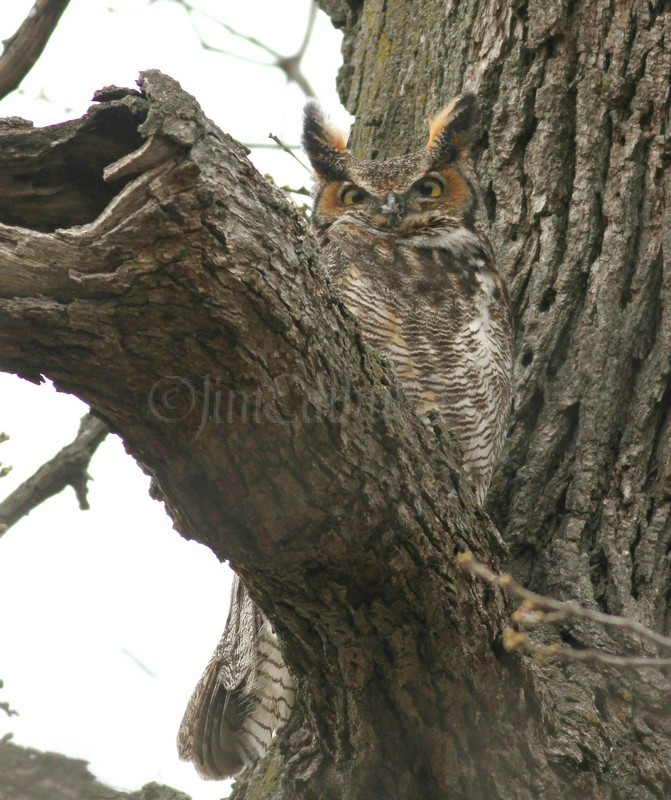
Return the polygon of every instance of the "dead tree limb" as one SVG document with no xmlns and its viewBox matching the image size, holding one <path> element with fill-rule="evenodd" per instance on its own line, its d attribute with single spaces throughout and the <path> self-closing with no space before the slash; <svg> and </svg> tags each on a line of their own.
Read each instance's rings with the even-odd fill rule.
<svg viewBox="0 0 671 800">
<path fill-rule="evenodd" d="M 35 4 L 19 28 L 4 44 L 4 49 L 0 59 L 0 100 L 17 88 L 39 58 L 57 25 L 70 0 L 36 0 Z"/>
<path fill-rule="evenodd" d="M 68 486 L 72 487 L 82 510 L 88 509 L 88 466 L 93 455 L 108 433 L 106 426 L 92 415 L 88 414 L 82 418 L 77 437 L 53 458 L 43 465 L 4 500 L 0 504 L 0 536 L 19 520 L 43 502 L 59 493 Z"/>
</svg>

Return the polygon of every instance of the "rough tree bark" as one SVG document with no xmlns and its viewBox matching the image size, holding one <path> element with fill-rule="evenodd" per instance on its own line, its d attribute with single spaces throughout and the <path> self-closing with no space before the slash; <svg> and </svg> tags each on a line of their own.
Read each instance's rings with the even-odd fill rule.
<svg viewBox="0 0 671 800">
<path fill-rule="evenodd" d="M 509 568 L 531 588 L 632 617 L 668 634 L 670 628 L 671 472 L 671 213 L 666 202 L 670 191 L 671 9 L 668 2 L 572 2 L 462 3 L 410 4 L 369 1 L 322 3 L 345 30 L 345 64 L 338 79 L 342 99 L 357 119 L 353 140 L 360 154 L 388 156 L 405 150 L 411 136 L 421 135 L 421 117 L 463 87 L 477 90 L 483 107 L 482 134 L 476 152 L 494 237 L 516 309 L 517 339 L 515 410 L 506 452 L 487 506 L 510 547 Z M 547 757 L 574 776 L 583 770 L 582 797 L 667 797 L 670 793 L 668 684 L 657 675 L 636 674 L 633 695 L 624 676 L 561 667 L 547 672 L 542 695 L 553 706 L 557 739 Z M 578 646 L 608 642 L 602 635 L 575 625 L 562 631 L 565 641 Z M 621 650 L 632 642 L 618 640 L 612 646 Z M 539 767 L 529 762 L 530 779 Z"/>
<path fill-rule="evenodd" d="M 491 511 L 510 544 L 509 556 L 473 499 L 446 431 L 419 424 L 400 395 L 389 371 L 360 341 L 354 325 L 328 291 L 306 223 L 247 163 L 242 148 L 212 128 L 187 96 L 156 72 L 144 76 L 142 97 L 110 89 L 84 120 L 42 131 L 7 131 L 0 149 L 0 367 L 37 381 L 42 373 L 91 404 L 154 477 L 179 530 L 230 559 L 277 627 L 298 680 L 302 704 L 268 759 L 237 785 L 237 798 L 662 798 L 671 791 L 669 685 L 657 674 L 620 674 L 502 654 L 498 639 L 508 613 L 501 596 L 458 572 L 452 556 L 467 547 L 496 567 L 504 557 L 532 587 L 635 616 L 663 630 L 668 624 L 670 318 L 669 314 L 668 124 L 670 14 L 661 4 L 531 3 L 517 5 L 332 2 L 323 3 L 345 29 L 346 66 L 340 76 L 341 94 L 357 117 L 353 144 L 360 154 L 385 156 L 409 150 L 423 134 L 424 117 L 464 87 L 477 90 L 483 104 L 483 134 L 476 150 L 501 260 L 509 278 L 518 319 L 517 397 L 509 447 L 491 496 Z M 571 643 L 626 646 L 582 625 L 561 632 Z"/>
<path fill-rule="evenodd" d="M 391 796 L 398 790 L 428 796 L 458 775 L 449 765 L 466 756 L 472 781 L 483 742 L 499 739 L 503 730 L 475 713 L 495 691 L 516 696 L 512 681 L 497 689 L 502 674 L 492 649 L 504 618 L 500 599 L 459 572 L 451 556 L 466 547 L 495 560 L 501 541 L 476 504 L 447 434 L 418 421 L 390 375 L 363 345 L 351 320 L 328 293 L 312 235 L 300 214 L 251 167 L 241 147 L 213 129 L 188 96 L 160 74 L 149 73 L 142 82 L 146 98 L 110 88 L 86 119 L 49 129 L 6 131 L 0 158 L 7 187 L 0 202 L 0 215 L 16 224 L 2 226 L 0 367 L 36 380 L 45 372 L 58 386 L 87 400 L 153 475 L 180 532 L 207 542 L 218 555 L 229 558 L 282 634 L 304 698 L 304 715 L 297 714 L 284 739 L 290 753 L 297 743 L 312 742 L 282 778 L 292 792 L 324 795 L 327 780 L 338 796 Z M 446 715 L 461 719 L 461 730 L 446 760 L 440 719 Z M 407 752 L 407 764 L 398 776 L 388 769 L 398 750 Z M 516 737 L 513 716 L 501 722 L 506 736 Z M 104 169 L 112 188 L 92 179 Z"/>
</svg>

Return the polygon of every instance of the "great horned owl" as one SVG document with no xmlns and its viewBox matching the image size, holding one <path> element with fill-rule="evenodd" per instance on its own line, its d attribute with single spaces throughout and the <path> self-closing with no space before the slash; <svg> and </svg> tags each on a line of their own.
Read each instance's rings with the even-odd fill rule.
<svg viewBox="0 0 671 800">
<path fill-rule="evenodd" d="M 435 409 L 454 433 L 462 451 L 464 466 L 482 503 L 505 437 L 511 394 L 512 360 L 512 322 L 506 286 L 497 270 L 492 249 L 479 219 L 479 188 L 468 155 L 477 107 L 474 96 L 467 94 L 444 109 L 433 121 L 425 150 L 385 161 L 356 160 L 347 150 L 344 137 L 328 126 L 316 102 L 306 104 L 303 145 L 315 171 L 313 216 L 334 290 L 357 320 L 366 340 L 392 363 L 403 389 L 421 417 Z M 187 707 L 179 735 L 180 756 L 193 761 L 203 777 L 220 778 L 234 773 L 266 751 L 274 731 L 286 722 L 293 708 L 296 689 L 269 622 L 252 601 L 242 583 L 236 577 L 228 621 L 221 640 Z"/>
<path fill-rule="evenodd" d="M 504 441 L 511 398 L 512 358 L 512 325 L 509 298 L 479 216 L 479 187 L 468 155 L 477 108 L 475 97 L 469 93 L 445 108 L 433 121 L 425 150 L 385 161 L 362 161 L 348 154 L 343 137 L 327 125 L 317 103 L 306 105 L 303 144 L 316 173 L 313 216 L 333 286 L 371 344 L 392 362 L 404 391 L 421 417 L 436 409 L 459 441 L 465 466 L 481 503 L 484 499 Z"/>
</svg>

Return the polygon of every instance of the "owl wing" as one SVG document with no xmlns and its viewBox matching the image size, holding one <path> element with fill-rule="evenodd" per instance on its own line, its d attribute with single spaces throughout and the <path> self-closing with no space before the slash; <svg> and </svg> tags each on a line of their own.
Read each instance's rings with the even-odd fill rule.
<svg viewBox="0 0 671 800">
<path fill-rule="evenodd" d="M 231 604 L 225 629 L 218 645 L 188 703 L 178 734 L 178 747 L 180 758 L 192 761 L 202 777 L 218 779 L 232 775 L 255 760 L 267 750 L 275 730 L 287 721 L 293 708 L 295 692 L 293 680 L 283 659 L 277 640 L 268 620 L 249 595 L 243 583 L 235 576 L 232 588 Z"/>
</svg>

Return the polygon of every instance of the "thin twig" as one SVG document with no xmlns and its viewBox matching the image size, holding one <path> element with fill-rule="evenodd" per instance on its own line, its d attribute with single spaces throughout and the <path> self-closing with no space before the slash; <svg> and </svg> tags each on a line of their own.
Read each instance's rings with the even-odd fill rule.
<svg viewBox="0 0 671 800">
<path fill-rule="evenodd" d="M 310 41 L 313 32 L 317 14 L 317 4 L 316 0 L 312 0 L 310 7 L 309 17 L 302 43 L 296 53 L 291 56 L 284 58 L 278 58 L 276 65 L 279 68 L 285 73 L 288 82 L 295 82 L 307 97 L 315 97 L 315 92 L 313 88 L 302 71 L 301 64 L 302 60 Z"/>
<path fill-rule="evenodd" d="M 219 19 L 190 5 L 185 3 L 185 7 L 187 4 L 190 12 L 199 14 L 205 18 L 223 28 L 226 32 L 235 37 L 243 40 L 262 50 L 277 60 L 282 59 L 282 55 L 255 37 L 241 32 Z"/>
<path fill-rule="evenodd" d="M 289 83 L 296 83 L 307 98 L 315 96 L 315 91 L 302 70 L 301 63 L 310 41 L 313 32 L 318 10 L 316 0 L 312 0 L 307 24 L 301 44 L 296 52 L 288 56 L 284 56 L 254 36 L 242 32 L 220 19 L 198 8 L 187 0 L 172 0 L 184 8 L 203 49 L 262 66 L 278 68 L 284 73 Z M 223 49 L 206 41 L 193 18 L 197 15 L 221 28 L 227 33 L 251 45 L 272 58 L 270 62 L 260 61 Z"/>
<path fill-rule="evenodd" d="M 279 137 L 272 133 L 268 133 L 268 138 L 275 142 L 282 150 L 290 155 L 295 160 L 309 173 L 312 172 L 303 161 L 293 152 L 291 148 L 281 141 Z"/>
<path fill-rule="evenodd" d="M 623 668 L 656 668 L 671 666 L 671 658 L 665 657 L 626 655 L 617 655 L 590 648 L 579 649 L 559 644 L 544 645 L 532 641 L 526 633 L 509 628 L 503 632 L 503 646 L 509 652 L 517 650 L 523 650 L 530 653 L 540 662 L 550 658 L 558 658 L 565 661 L 599 664 Z"/>
<path fill-rule="evenodd" d="M 8 717 L 14 716 L 18 716 L 18 712 L 10 706 L 8 702 L 2 701 L 4 702 L 0 702 L 0 710 L 4 711 Z"/>
<path fill-rule="evenodd" d="M 0 704 L 0 710 L 4 711 L 8 717 L 14 716 L 18 716 L 18 712 L 10 706 L 7 701 L 2 701 Z M 0 689 L 4 688 L 4 682 L 0 678 Z"/>
<path fill-rule="evenodd" d="M 0 463 L 0 478 L 4 477 L 11 472 L 12 468 L 11 466 L 2 466 Z M 5 432 L 0 432 L 0 444 L 5 442 L 10 438 Z M 3 532 L 1 524 L 0 526 L 0 533 Z"/>
<path fill-rule="evenodd" d="M 561 601 L 529 591 L 507 573 L 496 573 L 480 562 L 469 551 L 457 555 L 457 563 L 460 568 L 489 585 L 495 586 L 523 601 L 520 607 L 512 616 L 513 621 L 527 627 L 577 620 L 608 628 L 615 628 L 635 634 L 662 649 L 671 650 L 671 638 L 658 633 L 630 618 L 607 614 L 581 606 L 575 601 Z M 556 657 L 566 660 L 605 664 L 623 667 L 659 667 L 671 665 L 671 658 L 634 656 L 619 656 L 592 649 L 580 649 L 559 645 L 546 646 L 532 642 L 524 632 L 508 629 L 504 634 L 504 647 L 509 650 L 524 649 L 541 658 Z"/>
<path fill-rule="evenodd" d="M 289 194 L 298 195 L 303 196 L 310 197 L 312 193 L 305 187 L 294 188 L 286 185 L 278 187 L 283 191 Z"/>
<path fill-rule="evenodd" d="M 310 42 L 317 16 L 318 7 L 317 0 L 312 0 L 310 6 L 308 21 L 302 42 L 296 54 L 299 60 L 303 57 Z"/>
<path fill-rule="evenodd" d="M 241 141 L 240 143 L 251 150 L 254 149 L 286 149 L 292 151 L 298 151 L 302 150 L 302 146 L 297 144 L 293 145 L 284 144 L 284 146 L 280 147 L 275 143 L 263 142 L 255 142 Z"/>
</svg>

